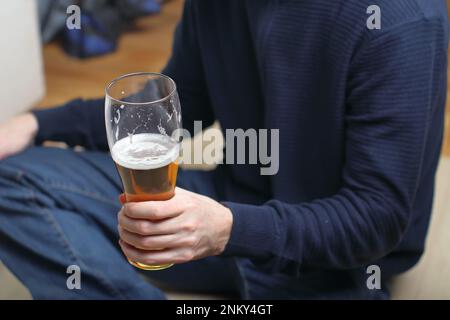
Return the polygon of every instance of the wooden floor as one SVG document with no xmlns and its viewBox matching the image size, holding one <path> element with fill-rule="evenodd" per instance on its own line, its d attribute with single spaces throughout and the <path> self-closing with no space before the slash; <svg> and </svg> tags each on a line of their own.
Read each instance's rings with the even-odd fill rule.
<svg viewBox="0 0 450 320">
<path fill-rule="evenodd" d="M 71 58 L 64 54 L 58 45 L 52 43 L 44 47 L 44 54 L 47 93 L 45 97 L 37 106 L 41 107 L 47 107 L 61 104 L 72 98 L 82 97 L 84 98 L 101 97 L 106 83 L 118 76 L 125 73 L 140 71 L 159 71 L 165 64 L 170 54 L 172 42 L 172 36 L 176 23 L 180 17 L 183 0 L 170 0 L 164 6 L 161 14 L 139 20 L 135 28 L 121 37 L 118 50 L 112 54 L 86 60 Z M 450 175 L 450 158 L 441 161 L 441 167 L 438 174 L 438 183 L 435 210 L 431 227 L 431 235 L 427 242 L 427 250 L 424 258 L 418 266 L 398 279 L 394 293 L 394 297 L 401 298 L 421 298 L 425 297 L 450 298 L 450 293 L 448 289 L 450 281 L 449 277 L 450 263 L 447 248 L 450 241 L 448 229 L 450 225 L 450 208 L 449 204 L 450 190 L 448 175 Z M 29 298 L 28 292 L 0 265 L 0 298 Z M 445 156 L 450 157 L 450 108 L 448 107 L 446 113 L 446 135 L 443 150 Z M 450 85 L 448 91 L 450 97 Z M 443 260 L 443 253 L 446 253 Z"/>
<path fill-rule="evenodd" d="M 138 20 L 133 29 L 127 32 L 120 38 L 119 47 L 114 53 L 83 60 L 70 57 L 63 52 L 59 45 L 54 43 L 46 45 L 43 53 L 44 59 L 47 93 L 44 99 L 39 103 L 40 108 L 61 104 L 72 98 L 80 97 L 85 98 L 100 97 L 104 95 L 105 84 L 116 77 L 126 73 L 141 71 L 160 71 L 164 66 L 171 52 L 172 40 L 172 35 L 177 22 L 180 18 L 183 0 L 170 0 L 163 6 L 162 13 Z"/>
</svg>

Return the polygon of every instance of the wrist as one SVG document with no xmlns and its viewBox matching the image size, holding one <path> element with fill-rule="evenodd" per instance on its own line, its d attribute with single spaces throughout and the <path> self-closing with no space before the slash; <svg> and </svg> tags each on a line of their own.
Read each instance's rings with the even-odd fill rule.
<svg viewBox="0 0 450 320">
<path fill-rule="evenodd" d="M 219 243 L 217 251 L 217 255 L 221 254 L 224 251 L 227 244 L 230 238 L 233 222 L 233 215 L 231 211 L 228 207 L 221 205 L 222 212 L 221 217 L 221 224 L 220 222 L 221 230 L 219 236 Z"/>
</svg>

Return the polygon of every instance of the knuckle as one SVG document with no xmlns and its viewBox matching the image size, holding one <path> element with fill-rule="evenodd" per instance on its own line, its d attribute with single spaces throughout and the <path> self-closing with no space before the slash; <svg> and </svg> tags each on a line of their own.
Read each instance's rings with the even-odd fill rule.
<svg viewBox="0 0 450 320">
<path fill-rule="evenodd" d="M 145 221 L 138 221 L 140 222 L 136 222 L 136 227 L 137 231 L 141 234 L 145 234 L 149 233 L 150 229 L 147 222 Z"/>
<path fill-rule="evenodd" d="M 151 214 L 149 214 L 152 218 L 156 219 L 160 217 L 161 217 L 162 213 L 163 213 L 161 209 L 157 206 L 153 206 L 152 208 L 151 206 Z"/>
<path fill-rule="evenodd" d="M 117 229 L 118 231 L 119 237 L 122 238 L 123 236 L 123 230 L 119 225 Z"/>
<path fill-rule="evenodd" d="M 197 241 L 196 237 L 185 237 L 182 242 L 182 245 L 190 247 L 196 246 L 194 245 L 198 242 Z"/>
<path fill-rule="evenodd" d="M 192 222 L 188 222 L 184 225 L 183 229 L 188 232 L 194 232 L 197 228 L 197 227 L 196 223 Z"/>
<path fill-rule="evenodd" d="M 147 246 L 148 248 L 148 241 L 146 237 L 138 237 L 137 242 L 140 248 L 145 249 Z"/>
<path fill-rule="evenodd" d="M 190 261 L 194 258 L 194 254 L 193 250 L 186 250 L 182 255 L 182 259 L 185 261 Z"/>
<path fill-rule="evenodd" d="M 129 202 L 131 203 L 126 203 L 122 208 L 122 210 L 125 215 L 132 216 L 134 209 L 134 203 Z"/>
<path fill-rule="evenodd" d="M 123 208 L 118 212 L 117 216 L 119 223 L 122 223 L 124 219 Z"/>
<path fill-rule="evenodd" d="M 192 209 L 196 207 L 197 205 L 197 203 L 195 199 L 189 198 L 187 200 L 186 198 L 186 202 L 185 205 L 187 209 Z"/>
<path fill-rule="evenodd" d="M 153 240 L 149 237 L 143 237 L 140 242 L 142 243 L 140 243 L 143 248 L 151 248 L 153 245 Z"/>
</svg>

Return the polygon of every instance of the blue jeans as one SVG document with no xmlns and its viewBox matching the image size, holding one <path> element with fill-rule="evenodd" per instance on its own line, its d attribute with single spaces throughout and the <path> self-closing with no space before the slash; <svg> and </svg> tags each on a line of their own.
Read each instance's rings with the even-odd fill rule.
<svg viewBox="0 0 450 320">
<path fill-rule="evenodd" d="M 142 272 L 132 266 L 127 262 L 118 245 L 117 214 L 120 208 L 118 196 L 121 191 L 120 180 L 109 154 L 98 152 L 81 152 L 52 148 L 34 147 L 0 162 L 0 259 L 30 291 L 34 299 L 165 299 L 163 292 L 148 282 L 145 277 L 175 289 L 193 292 L 223 293 L 237 295 L 237 277 L 232 259 L 213 257 L 175 266 L 164 271 Z M 181 187 L 216 198 L 211 173 L 196 171 L 180 171 L 177 183 Z M 66 272 L 69 265 L 78 265 L 81 270 L 81 290 L 68 290 L 66 283 L 69 276 Z"/>
</svg>

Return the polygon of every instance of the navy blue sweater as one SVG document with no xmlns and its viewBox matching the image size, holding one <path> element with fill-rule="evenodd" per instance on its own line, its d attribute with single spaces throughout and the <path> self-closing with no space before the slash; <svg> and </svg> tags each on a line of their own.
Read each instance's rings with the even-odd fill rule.
<svg viewBox="0 0 450 320">
<path fill-rule="evenodd" d="M 193 120 L 202 120 L 205 127 L 218 120 L 223 128 L 257 128 L 280 129 L 280 170 L 275 176 L 260 176 L 260 165 L 224 165 L 218 170 L 224 172 L 217 180 L 226 204 L 232 211 L 234 218 L 231 237 L 223 255 L 249 257 L 256 268 L 292 279 L 310 273 L 364 276 L 367 264 L 378 264 L 385 277 L 404 271 L 416 263 L 422 253 L 432 205 L 434 178 L 441 148 L 446 90 L 448 28 L 446 0 L 311 0 L 293 1 L 229 0 L 225 1 L 187 1 L 182 20 L 175 34 L 173 54 L 164 72 L 176 80 L 182 103 L 184 126 L 192 131 Z M 83 102 L 79 100 L 57 109 L 35 112 L 40 126 L 38 140 L 63 140 L 72 145 L 80 144 L 92 149 L 107 149 L 101 100 Z M 381 13 L 381 30 L 369 30 L 366 25 L 368 5 L 379 4 Z M 362 280 L 357 286 L 366 286 Z"/>
</svg>

